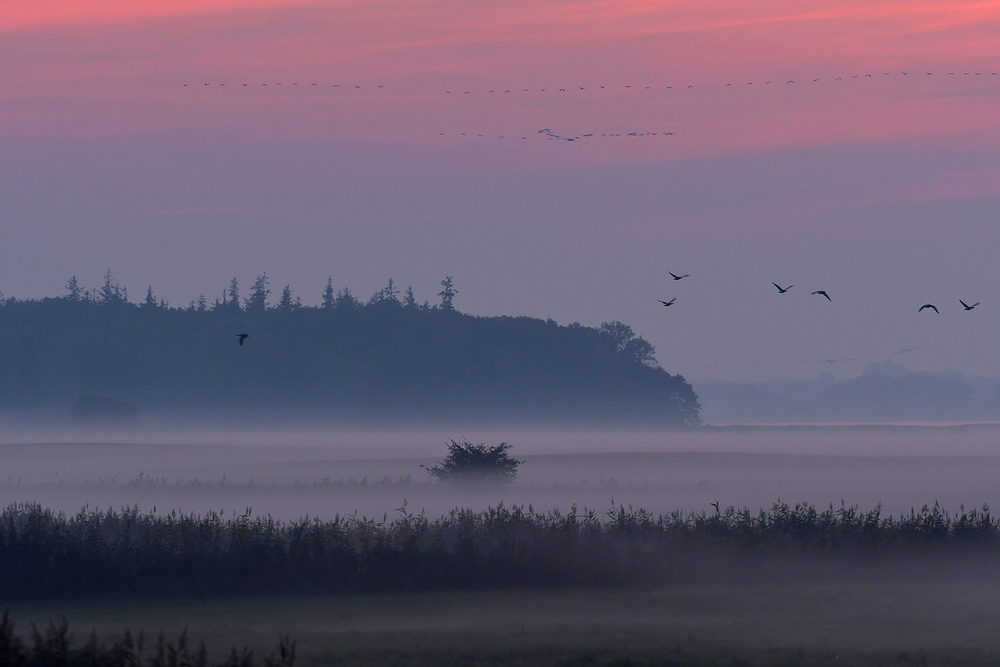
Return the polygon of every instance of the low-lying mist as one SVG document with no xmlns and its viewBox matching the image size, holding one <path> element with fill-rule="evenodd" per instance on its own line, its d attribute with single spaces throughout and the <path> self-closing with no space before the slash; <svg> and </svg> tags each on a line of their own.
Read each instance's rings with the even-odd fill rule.
<svg viewBox="0 0 1000 667">
<path fill-rule="evenodd" d="M 936 426 L 739 427 L 649 431 L 502 430 L 497 428 L 405 431 L 246 430 L 181 428 L 107 432 L 49 429 L 37 426 L 5 427 L 0 435 L 0 505 L 33 501 L 57 511 L 138 506 L 141 511 L 221 512 L 289 519 L 354 514 L 371 517 L 393 516 L 405 501 L 409 511 L 437 516 L 460 506 L 478 511 L 498 504 L 531 505 L 538 511 L 567 510 L 574 505 L 604 512 L 613 506 L 630 505 L 656 512 L 710 510 L 713 503 L 753 509 L 770 507 L 775 501 L 806 502 L 821 507 L 844 502 L 867 510 L 881 504 L 883 512 L 898 513 L 936 502 L 948 510 L 999 503 L 1000 489 L 994 481 L 1000 476 L 999 428 L 990 425 Z M 513 456 L 523 461 L 517 481 L 507 486 L 454 487 L 433 481 L 424 468 L 444 458 L 449 437 L 489 443 L 510 442 Z"/>
</svg>

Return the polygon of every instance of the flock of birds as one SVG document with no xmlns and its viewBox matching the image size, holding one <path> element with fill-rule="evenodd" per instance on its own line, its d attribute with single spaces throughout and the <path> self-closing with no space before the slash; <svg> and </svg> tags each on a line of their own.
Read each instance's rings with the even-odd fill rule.
<svg viewBox="0 0 1000 667">
<path fill-rule="evenodd" d="M 750 81 L 738 83 L 690 83 L 683 85 L 646 85 L 618 84 L 580 85 L 564 87 L 527 87 L 523 86 L 499 88 L 444 90 L 442 94 L 451 96 L 556 94 L 554 95 L 626 94 L 639 92 L 708 90 L 729 88 L 758 89 L 765 88 L 769 89 L 808 86 L 827 83 L 834 84 L 856 80 L 884 80 L 888 77 L 903 78 L 910 80 L 945 80 L 949 77 L 987 78 L 1000 76 L 1000 72 L 986 71 L 916 71 L 906 70 L 848 75 Z M 232 83 L 203 81 L 199 83 L 183 83 L 182 86 L 204 89 L 241 89 L 324 90 L 348 93 L 389 92 L 385 84 L 335 84 L 315 82 L 290 82 Z M 560 135 L 548 127 L 537 131 L 534 137 L 550 141 L 580 142 L 601 139 L 639 138 L 660 139 L 672 136 L 675 132 L 658 130 L 611 132 L 590 132 L 568 136 Z M 437 137 L 451 136 L 463 138 L 528 141 L 533 135 L 466 132 L 453 132 L 438 131 Z M 399 89 L 392 92 L 406 94 L 413 93 L 413 89 Z M 417 91 L 421 94 L 438 94 L 433 91 Z"/>
<path fill-rule="evenodd" d="M 667 137 L 675 135 L 673 131 L 635 131 L 620 133 L 587 133 L 579 135 L 565 136 L 557 134 L 550 128 L 544 128 L 537 131 L 535 136 L 550 141 L 561 141 L 572 142 L 597 138 L 601 137 L 610 138 L 633 137 L 637 138 L 642 137 Z M 478 134 L 463 132 L 453 134 L 453 136 L 489 138 L 493 135 L 488 136 L 481 133 Z M 507 139 L 506 135 L 497 135 L 496 139 Z M 447 136 L 447 132 L 438 132 L 438 136 Z M 520 136 L 519 140 L 528 140 L 529 136 Z"/>
<path fill-rule="evenodd" d="M 824 363 L 831 364 L 860 361 L 870 358 L 870 355 L 853 356 L 855 357 L 813 359 L 783 360 L 760 362 L 750 362 L 734 364 L 698 364 L 678 367 L 678 370 L 686 370 L 698 368 L 717 368 L 762 366 L 769 365 L 804 364 Z M 926 303 L 916 309 L 918 313 L 928 310 L 932 310 L 939 315 L 941 310 L 934 304 Z M 771 282 L 778 294 L 787 294 L 795 285 L 782 286 L 775 282 Z M 970 304 L 959 298 L 962 309 L 966 312 L 974 310 L 980 305 L 979 301 Z M 810 292 L 810 295 L 818 296 L 833 302 L 832 298 L 826 290 L 821 289 Z M 670 307 L 678 301 L 677 296 L 668 300 L 656 299 L 664 307 Z M 678 281 L 690 277 L 690 274 L 677 274 L 667 271 L 673 281 Z M 897 355 L 912 352 L 919 348 L 914 347 L 894 351 L 890 354 Z"/>
<path fill-rule="evenodd" d="M 940 311 L 935 304 L 927 303 L 917 309 L 917 313 L 927 310 L 932 310 L 939 315 Z M 790 285 L 783 287 L 775 282 L 770 283 L 777 289 L 778 294 L 786 294 L 795 285 Z M 981 304 L 979 302 L 968 304 L 963 300 L 959 299 L 964 311 L 971 311 Z M 827 291 L 821 289 L 812 292 L 809 294 L 820 296 L 825 298 L 832 303 L 833 300 Z M 690 277 L 690 274 L 675 274 L 668 271 L 668 273 L 674 282 Z M 666 308 L 677 302 L 677 297 L 673 297 L 668 302 L 661 299 L 656 300 Z"/>
<path fill-rule="evenodd" d="M 906 71 L 857 74 L 845 76 L 753 81 L 737 84 L 732 83 L 668 85 L 634 85 L 630 84 L 573 86 L 567 87 L 523 87 L 479 89 L 444 90 L 442 94 L 451 95 L 499 94 L 550 93 L 562 94 L 569 93 L 577 94 L 604 91 L 610 92 L 668 90 L 684 90 L 754 86 L 785 86 L 794 84 L 835 82 L 881 78 L 895 76 L 922 78 L 935 76 L 942 77 L 967 77 L 998 76 L 1000 73 L 991 71 L 931 72 Z M 275 87 L 287 88 L 298 87 L 302 89 L 317 88 L 345 91 L 385 89 L 385 85 L 360 84 L 346 85 L 313 82 L 305 83 L 293 82 L 231 83 L 222 83 L 202 82 L 201 84 L 183 83 L 182 87 L 248 88 Z"/>
</svg>

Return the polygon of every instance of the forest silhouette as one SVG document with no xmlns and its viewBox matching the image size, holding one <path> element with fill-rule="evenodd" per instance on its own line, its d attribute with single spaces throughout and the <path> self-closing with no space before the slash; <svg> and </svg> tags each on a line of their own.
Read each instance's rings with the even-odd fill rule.
<svg viewBox="0 0 1000 667">
<path fill-rule="evenodd" d="M 3 299 L 0 306 L 0 415 L 70 414 L 82 397 L 100 397 L 135 405 L 140 415 L 174 415 L 194 419 L 232 419 L 248 422 L 314 419 L 345 423 L 487 422 L 492 423 L 588 423 L 685 426 L 699 424 L 699 403 L 691 386 L 682 376 L 669 374 L 655 363 L 654 347 L 621 322 L 607 322 L 596 328 L 528 317 L 482 317 L 460 313 L 452 303 L 458 292 L 450 276 L 443 280 L 438 304 L 417 303 L 411 288 L 401 293 L 392 280 L 364 303 L 345 288 L 335 291 L 330 279 L 317 306 L 303 305 L 286 286 L 273 304 L 266 273 L 257 278 L 244 299 L 235 277 L 222 296 L 210 302 L 203 296 L 181 309 L 156 299 L 150 286 L 144 299 L 135 304 L 107 272 L 102 288 L 85 290 L 71 277 L 65 295 L 37 300 Z"/>
</svg>

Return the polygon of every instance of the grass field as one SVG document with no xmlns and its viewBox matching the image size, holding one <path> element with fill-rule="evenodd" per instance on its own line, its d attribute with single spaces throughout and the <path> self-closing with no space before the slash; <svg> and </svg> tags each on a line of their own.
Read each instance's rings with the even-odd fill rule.
<svg viewBox="0 0 1000 667">
<path fill-rule="evenodd" d="M 829 429 L 727 429 L 696 434 L 595 434 L 502 436 L 515 444 L 514 455 L 526 460 L 520 480 L 503 491 L 456 492 L 429 484 L 418 467 L 443 457 L 443 434 L 322 438 L 235 442 L 170 441 L 88 443 L 18 439 L 0 445 L 0 503 L 33 501 L 74 514 L 81 506 L 158 508 L 157 512 L 224 510 L 226 516 L 252 505 L 254 514 L 292 520 L 306 513 L 327 519 L 355 511 L 382 519 L 408 498 L 410 509 L 433 517 L 460 505 L 479 510 L 498 502 L 534 504 L 539 511 L 585 504 L 603 513 L 613 500 L 662 512 L 674 510 L 711 511 L 710 502 L 768 508 L 776 499 L 838 505 L 841 497 L 868 510 L 881 502 L 887 514 L 938 501 L 948 510 L 1000 503 L 1000 450 L 995 427 L 936 429 L 838 427 Z M 79 644 L 95 629 L 106 640 L 116 639 L 126 627 L 152 638 L 162 629 L 173 639 L 186 627 L 193 641 L 205 640 L 215 660 L 246 644 L 261 658 L 276 649 L 280 632 L 297 638 L 300 665 L 773 665 L 1000 665 L 1000 579 L 978 580 L 960 564 L 941 561 L 928 570 L 936 581 L 921 579 L 915 571 L 881 584 L 850 576 L 814 577 L 813 583 L 688 584 L 645 588 L 605 588 L 144 601 L 55 601 L 8 604 L 22 634 L 65 615 Z M 470 439 L 499 443 L 501 436 L 471 434 Z M 409 473 L 413 483 L 398 482 Z"/>
<path fill-rule="evenodd" d="M 660 665 L 873 665 L 896 664 L 986 665 L 1000 663 L 1000 581 L 940 583 L 732 586 L 683 586 L 664 588 L 438 593 L 329 597 L 289 597 L 145 603 L 126 602 L 18 604 L 10 608 L 20 630 L 64 615 L 81 640 L 93 629 L 110 640 L 127 628 L 154 636 L 161 629 L 174 636 L 187 627 L 192 640 L 205 640 L 213 657 L 221 659 L 230 646 L 249 646 L 259 658 L 275 649 L 280 631 L 291 633 L 298 643 L 298 665 Z"/>
<path fill-rule="evenodd" d="M 405 499 L 413 511 L 435 516 L 459 506 L 480 510 L 497 503 L 534 505 L 537 509 L 567 509 L 573 504 L 605 512 L 614 502 L 658 511 L 709 511 L 712 502 L 754 509 L 782 500 L 793 503 L 806 502 L 822 507 L 844 501 L 867 508 L 880 504 L 885 512 L 897 513 L 937 501 L 951 511 L 984 504 L 1000 507 L 1000 438 L 1000 427 L 844 427 L 733 428 L 683 432 L 539 432 L 502 434 L 471 430 L 467 433 L 286 434 L 200 433 L 187 439 L 176 434 L 131 434 L 136 440 L 95 442 L 31 440 L 41 434 L 0 432 L 0 506 L 34 500 L 52 509 L 75 513 L 83 506 L 109 508 L 138 505 L 141 510 L 241 513 L 249 506 L 255 514 L 293 520 L 307 514 L 325 519 L 354 512 L 371 517 L 391 516 Z M 493 444 L 509 440 L 514 457 L 524 460 L 517 482 L 501 492 L 491 489 L 456 491 L 435 486 L 420 465 L 432 465 L 446 455 L 445 438 L 463 436 Z M 81 432 L 51 435 L 81 438 Z"/>
</svg>

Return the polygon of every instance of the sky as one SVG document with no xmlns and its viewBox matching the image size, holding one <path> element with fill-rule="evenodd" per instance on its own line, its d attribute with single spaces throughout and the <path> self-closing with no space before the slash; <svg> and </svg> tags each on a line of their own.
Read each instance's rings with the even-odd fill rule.
<svg viewBox="0 0 1000 667">
<path fill-rule="evenodd" d="M 696 381 L 857 375 L 868 362 L 894 361 L 912 369 L 1000 376 L 1000 272 L 995 255 L 1000 243 L 1000 40 L 1000 2 L 889 1 L 491 1 L 158 1 L 0 0 L 0 291 L 12 298 L 61 295 L 70 276 L 97 287 L 107 270 L 138 300 L 147 290 L 179 307 L 205 293 L 211 302 L 235 276 L 245 290 L 265 270 L 275 297 L 286 284 L 308 304 L 317 303 L 328 279 L 364 298 L 393 281 L 434 303 L 445 275 L 454 276 L 457 309 L 477 315 L 524 315 L 592 325 L 619 319 L 655 345 L 661 366 Z M 981 306 L 965 312 L 958 299 Z M 794 288 L 779 295 L 772 282 Z"/>
</svg>

